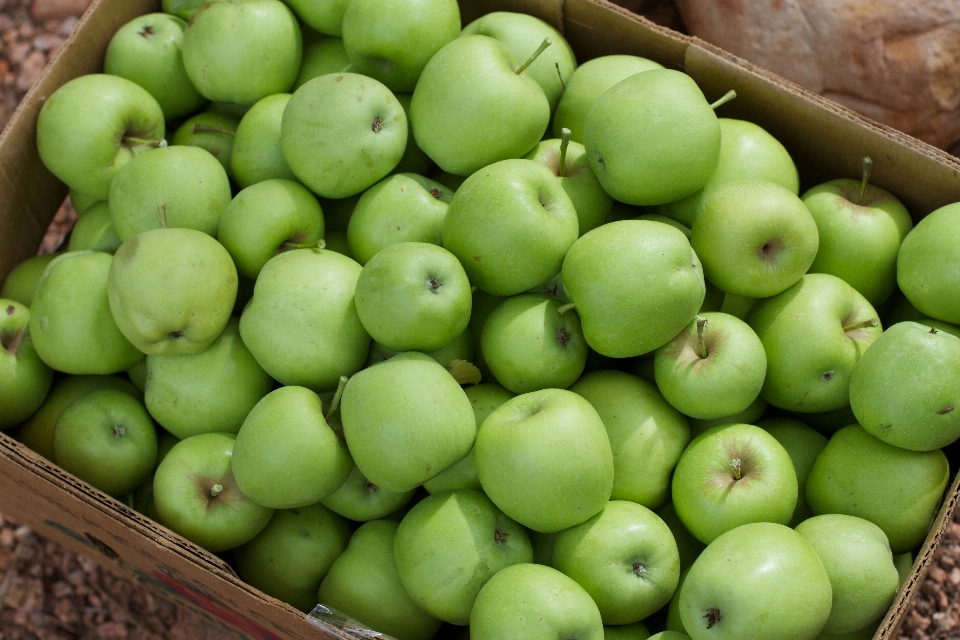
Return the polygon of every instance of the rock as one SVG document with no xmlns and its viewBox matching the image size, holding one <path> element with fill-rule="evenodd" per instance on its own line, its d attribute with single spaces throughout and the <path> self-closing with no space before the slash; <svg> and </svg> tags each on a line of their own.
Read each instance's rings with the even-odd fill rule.
<svg viewBox="0 0 960 640">
<path fill-rule="evenodd" d="M 33 0 L 31 8 L 31 15 L 35 21 L 40 23 L 50 20 L 64 20 L 72 16 L 80 16 L 91 4 L 93 0 Z"/>
<path fill-rule="evenodd" d="M 722 0 L 715 2 L 675 0 L 690 33 L 768 69 L 811 90 L 877 120 L 946 149 L 960 142 L 960 4 L 955 0 Z"/>
<path fill-rule="evenodd" d="M 16 83 L 16 89 L 21 92 L 27 92 L 35 82 L 42 72 L 46 64 L 46 58 L 45 54 L 39 51 L 32 51 L 21 65 L 19 74 Z"/>
</svg>

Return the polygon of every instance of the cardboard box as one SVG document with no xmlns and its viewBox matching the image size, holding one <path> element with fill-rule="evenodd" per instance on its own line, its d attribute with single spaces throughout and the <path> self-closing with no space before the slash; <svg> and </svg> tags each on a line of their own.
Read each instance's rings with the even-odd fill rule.
<svg viewBox="0 0 960 640">
<path fill-rule="evenodd" d="M 640 54 L 692 75 L 711 102 L 733 87 L 739 97 L 719 110 L 721 116 L 744 118 L 764 127 L 787 147 L 801 172 L 802 188 L 836 177 L 859 177 L 861 157 L 870 155 L 874 161 L 873 182 L 899 196 L 917 219 L 943 205 L 960 200 L 960 160 L 898 132 L 868 120 L 702 42 L 656 26 L 603 0 L 460 0 L 464 24 L 485 13 L 497 10 L 521 11 L 538 16 L 564 32 L 581 62 L 608 53 Z M 307 616 L 245 585 L 222 559 L 201 549 L 57 468 L 5 435 L 0 435 L 0 511 L 77 551 L 81 552 L 197 611 L 224 629 L 226 637 L 272 640 L 282 638 L 368 638 L 377 636 L 342 621 L 338 623 Z M 55 89 L 76 76 L 100 71 L 105 49 L 114 32 L 133 17 L 159 9 L 157 0 L 97 0 L 23 103 L 0 139 L 0 280 L 20 261 L 34 254 L 42 236 L 67 189 L 42 166 L 36 149 L 35 124 L 42 103 Z M 957 502 L 960 446 L 947 451 L 954 480 L 930 533 L 917 558 L 912 575 L 887 614 L 876 638 L 892 637 L 938 545 Z"/>
</svg>

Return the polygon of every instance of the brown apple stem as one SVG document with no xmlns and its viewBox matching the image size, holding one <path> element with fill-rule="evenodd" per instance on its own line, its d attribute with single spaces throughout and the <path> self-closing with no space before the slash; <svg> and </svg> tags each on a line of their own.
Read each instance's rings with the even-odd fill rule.
<svg viewBox="0 0 960 640">
<path fill-rule="evenodd" d="M 558 177 L 565 177 L 565 170 L 566 154 L 572 133 L 570 129 L 563 127 L 561 134 L 561 140 L 558 171 Z"/>
<path fill-rule="evenodd" d="M 27 333 L 27 329 L 25 328 L 14 334 L 9 341 L 4 340 L 4 350 L 11 355 L 16 355 L 18 350 L 19 346 Z"/>
<path fill-rule="evenodd" d="M 324 417 L 327 419 L 339 408 L 341 397 L 348 380 L 348 376 L 340 376 L 337 389 L 331 401 L 330 407 Z"/>
<path fill-rule="evenodd" d="M 296 243 L 287 241 L 281 244 L 281 248 L 288 250 L 293 249 L 315 249 L 319 250 L 325 248 L 325 241 L 322 239 L 312 243 Z"/>
<path fill-rule="evenodd" d="M 569 303 L 559 307 L 557 310 L 560 315 L 564 314 L 572 309 L 574 309 L 576 305 L 573 303 Z"/>
<path fill-rule="evenodd" d="M 167 228 L 168 225 L 166 211 L 166 204 L 162 202 L 157 204 L 157 208 L 159 216 L 159 220 L 160 228 Z"/>
<path fill-rule="evenodd" d="M 862 203 L 871 174 L 873 161 L 870 157 L 864 157 L 862 161 L 863 169 L 861 187 L 856 204 L 859 205 Z"/>
<path fill-rule="evenodd" d="M 539 56 L 547 48 L 553 43 L 549 37 L 544 39 L 544 40 L 539 47 L 515 72 L 518 76 L 529 67 Z"/>
<path fill-rule="evenodd" d="M 558 62 L 555 62 L 555 66 L 561 86 L 564 91 L 566 88 Z"/>
<path fill-rule="evenodd" d="M 193 133 L 218 133 L 235 136 L 235 131 L 233 131 L 219 127 L 197 123 L 193 125 L 192 130 Z"/>
<path fill-rule="evenodd" d="M 129 146 L 147 146 L 157 148 L 163 148 L 167 146 L 167 141 L 164 139 L 154 140 L 156 139 L 148 139 L 130 136 L 124 136 L 122 140 L 122 144 Z"/>
<path fill-rule="evenodd" d="M 216 498 L 223 490 L 223 485 L 219 484 L 214 484 L 210 490 L 210 497 Z"/>
<path fill-rule="evenodd" d="M 874 318 L 874 319 L 865 320 L 848 326 L 843 327 L 843 332 L 845 333 L 856 330 L 866 328 L 874 328 L 878 326 L 878 320 Z"/>
<path fill-rule="evenodd" d="M 730 459 L 729 465 L 733 472 L 735 480 L 739 481 L 742 477 L 741 459 L 737 458 Z"/>
<path fill-rule="evenodd" d="M 710 105 L 711 109 L 715 110 L 716 109 L 737 97 L 735 90 L 730 90 L 719 99 Z"/>
<path fill-rule="evenodd" d="M 697 332 L 699 355 L 701 359 L 706 359 L 708 356 L 705 344 L 704 337 L 705 328 L 709 320 L 701 316 L 697 316 L 696 319 Z"/>
</svg>

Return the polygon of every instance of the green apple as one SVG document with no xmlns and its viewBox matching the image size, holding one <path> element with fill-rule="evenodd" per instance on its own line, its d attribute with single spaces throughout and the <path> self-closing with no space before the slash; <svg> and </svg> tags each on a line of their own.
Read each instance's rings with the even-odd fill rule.
<svg viewBox="0 0 960 640">
<path fill-rule="evenodd" d="M 192 83 L 203 96 L 211 100 L 250 105 L 267 96 L 288 91 L 294 83 L 301 64 L 302 42 L 300 27 L 293 13 L 280 0 L 235 0 L 230 2 L 212 2 L 205 5 L 191 17 L 184 34 L 182 52 L 185 69 Z"/>
<path fill-rule="evenodd" d="M 122 332 L 111 313 L 109 301 L 109 273 L 113 265 L 113 258 L 107 253 L 88 251 L 63 254 L 47 266 L 37 287 L 30 314 L 30 335 L 37 353 L 53 369 L 72 374 L 109 374 L 125 371 L 141 360 L 143 355 Z"/>
<path fill-rule="evenodd" d="M 157 101 L 163 111 L 165 119 L 170 120 L 184 116 L 198 109 L 205 101 L 189 79 L 182 58 L 182 47 L 186 22 L 179 17 L 161 13 L 152 13 L 135 18 L 119 29 L 110 40 L 103 63 L 105 73 L 123 77 L 136 83 L 148 91 Z"/>
<path fill-rule="evenodd" d="M 691 638 L 686 634 L 681 632 L 669 630 L 665 630 L 656 634 L 649 636 L 649 640 L 688 640 Z"/>
<path fill-rule="evenodd" d="M 343 46 L 353 65 L 351 70 L 379 80 L 394 92 L 412 92 L 424 68 L 433 55 L 460 34 L 460 12 L 456 0 L 351 0 L 347 5 L 343 18 L 342 31 Z"/>
<path fill-rule="evenodd" d="M 387 177 L 365 191 L 358 201 L 347 227 L 347 238 L 351 254 L 364 266 L 377 252 L 390 245 L 402 242 L 422 242 L 440 245 L 443 223 L 454 192 L 441 184 L 413 173 L 399 173 Z"/>
<path fill-rule="evenodd" d="M 410 120 L 410 107 L 412 99 L 412 94 L 408 93 L 395 94 L 403 109 L 407 118 L 408 132 L 406 147 L 400 161 L 391 173 L 413 173 L 426 175 L 434 165 L 432 160 L 417 144 L 412 129 L 412 124 Z"/>
<path fill-rule="evenodd" d="M 122 243 L 113 224 L 108 203 L 107 201 L 100 201 L 91 206 L 87 212 L 78 218 L 70 234 L 67 251 L 99 251 L 113 254 Z"/>
<path fill-rule="evenodd" d="M 759 427 L 745 424 L 733 424 L 713 428 L 694 439 L 684 452 L 675 470 L 672 485 L 672 500 L 677 513 L 686 528 L 704 543 L 709 544 L 723 534 L 744 524 L 762 522 L 788 524 L 796 507 L 798 492 L 798 480 L 789 454 L 775 438 Z"/>
<path fill-rule="evenodd" d="M 748 313 L 757 302 L 756 298 L 741 296 L 720 291 L 723 295 L 721 305 L 719 310 L 724 313 L 737 317 L 745 320 Z"/>
<path fill-rule="evenodd" d="M 499 571 L 511 565 L 533 562 L 533 552 L 526 530 L 499 510 L 483 493 L 470 489 L 437 493 L 416 504 L 401 520 L 394 545 L 397 568 L 403 586 L 414 601 L 430 614 L 442 620 L 459 625 L 468 625 L 472 608 L 480 589 Z"/>
<path fill-rule="evenodd" d="M 669 341 L 694 319 L 705 297 L 704 279 L 699 259 L 682 232 L 666 224 L 648 221 L 626 220 L 605 224 L 582 236 L 567 252 L 562 265 L 563 284 L 581 319 L 587 345 L 602 355 L 617 358 L 632 357 L 653 351 Z"/>
<path fill-rule="evenodd" d="M 718 164 L 721 134 L 716 115 L 691 77 L 679 71 L 664 69 L 655 69 L 627 77 L 602 94 L 587 114 L 584 124 L 583 141 L 592 168 L 606 191 L 616 200 L 635 205 L 653 205 L 679 200 L 702 188 Z"/>
<path fill-rule="evenodd" d="M 691 418 L 689 420 L 690 429 L 692 437 L 696 437 L 714 427 L 730 424 L 755 424 L 765 413 L 769 405 L 762 397 L 758 397 L 752 404 L 742 411 L 732 415 L 714 419 L 706 420 Z"/>
<path fill-rule="evenodd" d="M 555 532 L 584 522 L 600 511 L 611 496 L 614 474 L 613 455 L 604 425 L 596 410 L 580 396 L 572 392 L 558 389 L 545 389 L 524 394 L 505 402 L 486 418 L 477 432 L 474 454 L 479 480 L 484 490 L 498 508 L 528 528 L 545 533 Z"/>
<path fill-rule="evenodd" d="M 894 325 L 881 334 L 862 358 L 853 372 L 850 383 L 850 403 L 860 425 L 875 437 L 895 446 L 915 451 L 928 451 L 948 446 L 960 437 L 960 412 L 954 410 L 960 405 L 960 373 L 955 364 L 960 358 L 960 339 L 948 333 L 913 322 L 902 322 Z"/>
<path fill-rule="evenodd" d="M 466 456 L 472 446 L 477 430 L 470 402 L 454 378 L 431 357 L 416 352 L 407 352 L 357 373 L 346 383 L 341 402 L 341 416 L 344 434 L 354 461 L 366 477 L 379 487 L 396 492 L 408 491 L 423 483 Z"/>
<path fill-rule="evenodd" d="M 712 187 L 705 195 L 691 230 L 691 244 L 703 263 L 705 277 L 726 293 L 753 298 L 765 298 L 778 294 L 793 285 L 808 269 L 817 255 L 818 241 L 817 225 L 806 206 L 794 193 L 778 184 L 764 180 L 741 180 Z"/>
<path fill-rule="evenodd" d="M 474 344 L 472 334 L 468 328 L 451 342 L 437 350 L 425 353 L 449 371 L 452 371 L 452 364 L 454 360 L 462 360 L 466 362 L 472 362 L 474 355 Z M 389 349 L 378 343 L 372 341 L 366 364 L 368 366 L 387 360 L 401 353 L 400 351 Z"/>
<path fill-rule="evenodd" d="M 672 502 L 668 502 L 658 509 L 655 512 L 669 528 L 677 545 L 679 554 L 681 572 L 685 572 L 707 546 L 692 535 L 682 522 L 674 509 Z M 679 590 L 682 585 L 683 577 L 681 573 L 681 583 L 677 588 L 675 596 L 679 594 Z M 675 608 L 671 600 L 671 610 Z M 671 628 L 668 622 L 667 628 Z"/>
<path fill-rule="evenodd" d="M 350 70 L 352 63 L 348 57 L 341 38 L 337 37 L 324 37 L 314 42 L 304 42 L 304 47 L 300 71 L 293 88 L 295 90 L 310 80 L 317 77 L 331 73 L 342 73 Z"/>
<path fill-rule="evenodd" d="M 153 472 L 157 456 L 157 439 L 155 427 L 145 408 L 139 401 L 123 391 L 102 389 L 85 394 L 66 407 L 58 417 L 54 434 L 54 459 L 59 466 L 108 494 L 117 497 L 125 496 L 142 484 Z"/>
<path fill-rule="evenodd" d="M 780 295 L 758 301 L 747 316 L 747 322 L 760 338 L 767 355 L 768 367 L 761 395 L 770 404 L 787 410 L 811 413 L 839 409 L 848 404 L 850 378 L 862 354 L 882 332 L 877 313 L 865 298 L 843 280 L 828 274 L 807 274 Z"/>
<path fill-rule="evenodd" d="M 559 313 L 563 303 L 554 298 L 543 294 L 529 293 L 511 297 L 498 306 L 489 316 L 483 330 L 481 344 L 484 360 L 498 382 L 510 391 L 518 394 L 548 388 L 565 389 L 575 382 L 583 372 L 587 357 L 587 346 L 584 341 L 579 319 L 575 312 Z"/>
<path fill-rule="evenodd" d="M 237 433 L 250 410 L 271 390 L 273 381 L 259 365 L 239 337 L 239 319 L 231 318 L 222 333 L 202 353 L 174 355 L 151 355 L 146 358 L 145 403 L 152 417 L 167 430 L 180 439 L 201 433 L 216 432 Z"/>
<path fill-rule="evenodd" d="M 415 489 L 402 492 L 393 492 L 385 490 L 370 482 L 354 464 L 346 481 L 334 492 L 322 500 L 322 504 L 334 512 L 352 521 L 363 522 L 384 518 L 404 507 L 414 497 Z"/>
<path fill-rule="evenodd" d="M 231 166 L 232 150 L 235 136 L 241 117 L 219 111 L 209 110 L 192 117 L 184 122 L 175 132 L 170 142 L 171 145 L 195 146 L 206 150 L 218 160 L 229 175 L 232 170 Z"/>
<path fill-rule="evenodd" d="M 283 0 L 304 24 L 324 34 L 340 37 L 342 33 L 342 25 L 344 13 L 350 0 L 327 0 L 323 2 L 317 2 L 313 0 Z"/>
<path fill-rule="evenodd" d="M 281 179 L 266 179 L 243 189 L 226 206 L 222 213 L 217 233 L 217 239 L 231 255 L 240 275 L 255 280 L 266 263 L 277 254 L 290 249 L 316 245 L 323 237 L 325 228 L 323 212 L 315 196 L 303 186 L 293 180 Z"/>
<path fill-rule="evenodd" d="M 830 615 L 822 631 L 825 635 L 847 634 L 862 629 L 879 620 L 893 602 L 899 587 L 899 575 L 894 563 L 889 543 L 883 531 L 874 524 L 863 519 L 847 515 L 836 514 L 815 516 L 799 524 L 795 530 L 809 542 L 821 560 L 830 579 L 833 600 Z"/>
<path fill-rule="evenodd" d="M 782 525 L 771 523 L 755 523 L 741 526 L 726 533 L 708 546 L 690 569 L 680 595 L 680 613 L 684 627 L 694 640 L 719 639 L 725 640 L 796 639 L 815 637 L 830 616 L 832 591 L 828 574 L 812 546 L 798 533 Z"/>
<path fill-rule="evenodd" d="M 580 65 L 565 82 L 565 86 L 554 114 L 553 125 L 553 135 L 560 137 L 563 128 L 571 129 L 571 140 L 582 144 L 584 123 L 588 112 L 603 93 L 621 81 L 635 74 L 654 69 L 663 69 L 662 65 L 647 59 L 631 55 L 608 55 L 592 59 Z"/>
<path fill-rule="evenodd" d="M 29 331 L 30 308 L 12 300 L 0 299 L 0 430 L 12 427 L 34 414 L 44 402 L 52 384 L 53 372 L 41 359 L 34 346 Z"/>
<path fill-rule="evenodd" d="M 161 228 L 146 231 L 126 241 L 117 251 L 110 266 L 107 284 L 109 307 L 120 330 L 138 349 L 150 355 L 170 355 L 202 352 L 213 342 L 227 324 L 236 298 L 238 276 L 230 255 L 217 241 L 202 232 L 190 229 Z"/>
<path fill-rule="evenodd" d="M 345 552 L 336 560 L 318 589 L 318 599 L 322 604 L 344 613 L 370 628 L 401 640 L 429 640 L 443 624 L 417 605 L 406 592 L 400 580 L 394 552 L 398 523 L 387 520 L 377 520 L 363 525 L 354 533 Z"/>
<path fill-rule="evenodd" d="M 556 539 L 551 565 L 580 584 L 596 602 L 605 624 L 627 624 L 640 621 L 666 605 L 677 588 L 680 570 L 679 551 L 670 529 L 656 514 L 645 507 L 628 501 L 611 501 L 596 515 L 588 521 L 560 532 Z"/>
<path fill-rule="evenodd" d="M 690 431 L 685 417 L 669 405 L 654 385 L 624 372 L 614 371 L 593 371 L 583 376 L 569 389 L 588 401 L 602 419 L 613 451 L 614 479 L 611 499 L 632 501 L 653 509 L 660 507 L 669 497 L 671 474 L 690 438 Z"/>
<path fill-rule="evenodd" d="M 901 245 L 897 259 L 897 283 L 910 303 L 922 313 L 932 318 L 960 325 L 960 305 L 957 294 L 960 289 L 960 278 L 957 273 L 958 258 L 952 250 L 954 240 L 960 232 L 960 204 L 954 203 L 940 208 L 923 218 L 906 237 Z"/>
<path fill-rule="evenodd" d="M 473 291 L 472 312 L 469 327 L 474 339 L 474 363 L 481 372 L 482 380 L 491 381 L 493 376 L 483 359 L 481 345 L 482 331 L 488 317 L 493 311 L 505 298 L 486 293 L 479 288 Z"/>
<path fill-rule="evenodd" d="M 357 316 L 354 298 L 355 286 L 362 268 L 353 260 L 331 251 L 306 249 L 298 249 L 279 254 L 267 262 L 259 274 L 253 296 L 241 315 L 240 330 L 242 339 L 265 371 L 282 384 L 304 386 L 319 392 L 335 390 L 341 375 L 351 375 L 363 367 L 371 339 Z"/>
<path fill-rule="evenodd" d="M 550 118 L 550 105 L 543 91 L 518 62 L 504 44 L 488 36 L 472 35 L 455 39 L 437 52 L 425 67 L 414 91 L 410 107 L 411 125 L 417 144 L 442 170 L 459 175 L 469 175 L 486 166 L 501 160 L 521 157 L 530 151 L 543 136 Z"/>
<path fill-rule="evenodd" d="M 0 298 L 11 300 L 28 307 L 32 306 L 34 294 L 43 272 L 49 263 L 62 254 L 53 253 L 30 257 L 16 265 L 4 280 L 0 289 Z"/>
<path fill-rule="evenodd" d="M 759 395 L 766 374 L 767 359 L 762 342 L 748 325 L 734 316 L 716 312 L 699 314 L 690 324 L 668 343 L 657 349 L 655 357 L 655 376 L 658 387 L 670 404 L 686 415 L 700 419 L 713 419 L 736 414 L 750 406 Z"/>
<path fill-rule="evenodd" d="M 103 74 L 88 74 L 71 80 L 55 91 L 44 103 L 37 120 L 37 148 L 44 165 L 58 178 L 70 187 L 99 199 L 106 199 L 112 179 L 132 158 L 148 150 L 165 145 L 163 138 L 165 133 L 164 114 L 156 99 L 134 82 L 115 76 Z"/>
<path fill-rule="evenodd" d="M 162 0 L 161 5 L 164 12 L 174 15 L 185 21 L 189 20 L 196 11 L 210 0 Z M 212 0 L 216 2 L 221 0 Z"/>
<path fill-rule="evenodd" d="M 268 523 L 274 510 L 261 506 L 242 494 L 238 488 L 232 472 L 232 452 L 235 436 L 231 434 L 209 433 L 192 436 L 181 441 L 172 448 L 156 470 L 154 481 L 154 500 L 160 523 L 192 542 L 212 552 L 220 552 L 240 546 L 252 540 Z"/>
<path fill-rule="evenodd" d="M 193 146 L 172 146 L 145 153 L 132 160 L 118 172 L 110 187 L 109 201 L 111 218 L 118 236 L 125 241 L 146 230 L 162 228 L 185 228 L 194 229 L 215 237 L 221 214 L 231 199 L 229 178 L 217 159 L 207 151 Z"/>
<path fill-rule="evenodd" d="M 239 431 L 233 449 L 233 472 L 239 489 L 258 504 L 277 509 L 302 507 L 317 503 L 336 491 L 350 475 L 352 464 L 342 433 L 327 422 L 320 399 L 314 392 L 303 387 L 288 386 L 279 388 L 263 397 L 249 413 Z"/>
<path fill-rule="evenodd" d="M 463 333 L 469 322 L 472 302 L 469 279 L 455 256 L 447 250 L 432 244 L 419 242 L 402 242 L 387 246 L 371 258 L 362 269 L 356 285 L 356 308 L 363 326 L 375 341 L 386 347 L 398 351 L 432 351 L 442 348 Z"/>
<path fill-rule="evenodd" d="M 101 198 L 88 194 L 83 193 L 75 189 L 69 189 L 69 196 L 71 204 L 79 216 L 81 216 L 94 204 L 101 201 Z"/>
<path fill-rule="evenodd" d="M 899 448 L 875 438 L 855 423 L 834 433 L 816 460 L 807 480 L 807 501 L 814 514 L 838 513 L 863 518 L 879 526 L 887 536 L 893 553 L 900 554 L 914 549 L 922 543 L 935 517 L 950 476 L 949 465 L 943 451 L 915 452 Z"/>
<path fill-rule="evenodd" d="M 283 153 L 281 141 L 281 123 L 284 110 L 292 95 L 285 93 L 268 95 L 255 103 L 243 117 L 236 128 L 230 156 L 230 172 L 240 187 L 245 188 L 262 181 L 270 179 L 295 180 L 295 176 L 287 163 Z"/>
<path fill-rule="evenodd" d="M 633 623 L 635 624 L 613 626 L 607 625 L 604 626 L 604 633 L 603 640 L 648 640 L 651 636 L 647 626 L 642 623 Z"/>
<path fill-rule="evenodd" d="M 551 113 L 555 111 L 577 66 L 575 55 L 569 44 L 559 31 L 539 18 L 523 13 L 496 11 L 478 18 L 463 28 L 461 36 L 479 35 L 491 37 L 504 44 L 515 60 L 525 60 L 544 40 L 549 39 L 551 43 L 527 68 L 526 73 L 540 86 L 548 101 Z"/>
<path fill-rule="evenodd" d="M 351 534 L 349 524 L 341 517 L 319 504 L 299 508 L 275 511 L 266 527 L 254 539 L 233 551 L 237 572 L 246 583 L 304 612 L 309 612 L 317 603 L 317 589 L 334 562 L 347 547 Z"/>
<path fill-rule="evenodd" d="M 790 456 L 798 480 L 798 497 L 796 507 L 788 525 L 794 527 L 813 515 L 806 499 L 806 491 L 807 479 L 816 459 L 827 443 L 827 438 L 802 422 L 789 418 L 770 418 L 757 423 L 758 427 L 762 428 L 775 438 L 786 450 Z"/>
<path fill-rule="evenodd" d="M 24 422 L 17 436 L 22 443 L 48 460 L 54 461 L 54 434 L 57 421 L 62 411 L 75 400 L 95 390 L 102 389 L 113 389 L 122 391 L 140 401 L 144 396 L 127 380 L 118 376 L 89 375 L 91 376 L 67 376 L 56 383 L 38 410 Z"/>
<path fill-rule="evenodd" d="M 501 161 L 486 167 L 470 176 L 457 191 L 449 206 L 442 233 L 443 246 L 459 258 L 473 284 L 487 293 L 503 296 L 521 293 L 547 280 L 560 271 L 564 256 L 578 237 L 577 215 L 573 205 L 557 178 L 549 169 L 531 160 L 511 159 Z"/>
<path fill-rule="evenodd" d="M 534 564 L 517 564 L 502 570 L 489 580 L 478 595 L 470 617 L 470 640 L 498 640 L 505 638 L 520 640 L 552 640 L 558 638 L 576 638 L 580 640 L 603 640 L 604 632 L 600 612 L 588 593 L 573 580 L 552 568 Z"/>
<path fill-rule="evenodd" d="M 702 189 L 678 201 L 660 205 L 659 210 L 663 215 L 670 217 L 688 226 L 692 226 L 702 203 L 711 189 L 725 183 L 748 179 L 769 181 L 780 185 L 796 196 L 799 190 L 799 178 L 797 170 L 789 154 L 780 142 L 756 124 L 742 120 L 719 118 L 721 137 L 719 161 L 716 168 Z"/>
</svg>

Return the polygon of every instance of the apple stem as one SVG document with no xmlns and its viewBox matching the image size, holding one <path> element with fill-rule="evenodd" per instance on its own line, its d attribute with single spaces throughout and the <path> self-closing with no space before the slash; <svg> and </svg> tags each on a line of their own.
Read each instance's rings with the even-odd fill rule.
<svg viewBox="0 0 960 640">
<path fill-rule="evenodd" d="M 711 109 L 715 110 L 721 106 L 732 100 L 737 97 L 735 90 L 730 90 L 719 99 L 710 105 Z"/>
<path fill-rule="evenodd" d="M 289 241 L 282 243 L 281 247 L 285 249 L 313 249 L 320 250 L 325 248 L 325 241 L 321 239 L 313 243 L 294 243 Z"/>
<path fill-rule="evenodd" d="M 863 166 L 861 187 L 856 204 L 861 206 L 871 174 L 873 161 L 870 157 L 864 157 L 862 161 L 862 166 Z"/>
<path fill-rule="evenodd" d="M 843 332 L 845 333 L 856 330 L 866 328 L 874 328 L 878 326 L 878 320 L 874 318 L 874 319 L 865 320 L 848 326 L 843 327 Z"/>
<path fill-rule="evenodd" d="M 742 477 L 741 459 L 737 458 L 730 459 L 729 465 L 733 471 L 734 477 L 735 480 L 739 481 Z"/>
<path fill-rule="evenodd" d="M 192 129 L 193 133 L 218 133 L 235 136 L 235 131 L 233 131 L 219 127 L 197 123 L 193 125 Z"/>
<path fill-rule="evenodd" d="M 539 56 L 547 48 L 552 44 L 552 40 L 548 37 L 546 37 L 539 47 L 515 72 L 518 76 L 529 67 Z"/>
<path fill-rule="evenodd" d="M 220 484 L 215 484 L 211 487 L 210 494 L 211 497 L 216 498 L 223 490 L 223 486 Z"/>
<path fill-rule="evenodd" d="M 163 148 L 167 146 L 167 141 L 162 138 L 158 140 L 148 139 L 130 136 L 124 136 L 122 142 L 127 145 L 134 146 L 147 146 L 157 148 Z"/>
<path fill-rule="evenodd" d="M 330 407 L 324 417 L 327 419 L 339 408 L 341 397 L 348 380 L 348 376 L 340 376 L 337 389 L 331 401 Z"/>
<path fill-rule="evenodd" d="M 575 303 L 567 303 L 567 304 L 560 306 L 557 310 L 560 315 L 562 315 L 571 310 L 575 308 Z"/>
<path fill-rule="evenodd" d="M 158 203 L 157 208 L 159 214 L 159 218 L 160 228 L 167 228 L 168 224 L 167 225 L 166 207 L 165 203 L 161 202 L 162 203 Z"/>
<path fill-rule="evenodd" d="M 558 62 L 555 62 L 555 66 L 561 86 L 564 91 L 566 88 Z"/>
<path fill-rule="evenodd" d="M 4 339 L 4 350 L 11 355 L 16 355 L 19 346 L 27 333 L 27 329 L 25 327 L 13 335 L 9 342 Z"/>
<path fill-rule="evenodd" d="M 558 171 L 558 177 L 565 177 L 565 168 L 566 154 L 572 133 L 569 128 L 563 127 L 561 134 L 561 140 Z"/>
<path fill-rule="evenodd" d="M 701 359 L 706 359 L 708 356 L 707 350 L 705 345 L 704 336 L 705 328 L 709 320 L 701 316 L 697 316 L 696 319 L 697 332 L 699 355 Z"/>
</svg>

